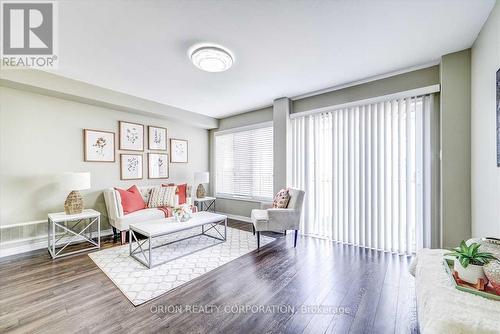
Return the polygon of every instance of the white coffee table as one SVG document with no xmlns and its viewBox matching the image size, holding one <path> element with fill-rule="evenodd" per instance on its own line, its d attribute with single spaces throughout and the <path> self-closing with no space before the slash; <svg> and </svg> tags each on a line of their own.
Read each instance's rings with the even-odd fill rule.
<svg viewBox="0 0 500 334">
<path fill-rule="evenodd" d="M 131 224 L 129 227 L 129 255 L 149 268 L 172 261 L 180 257 L 180 256 L 164 261 L 153 264 L 152 258 L 152 250 L 156 248 L 165 246 L 172 243 L 184 240 L 201 235 L 209 237 L 225 242 L 227 237 L 227 216 L 204 211 L 193 213 L 191 219 L 185 222 L 178 222 L 173 218 L 160 219 Z M 201 233 L 160 245 L 152 246 L 153 239 L 163 236 L 195 228 L 201 226 Z M 205 233 L 213 229 L 219 236 L 210 235 Z M 224 228 L 223 234 L 218 227 L 223 224 Z M 140 235 L 146 238 L 140 240 Z M 194 252 L 182 255 L 184 257 Z M 137 245 L 133 248 L 134 240 Z M 208 247 L 196 250 L 197 252 Z M 205 229 L 206 224 L 210 227 Z"/>
</svg>

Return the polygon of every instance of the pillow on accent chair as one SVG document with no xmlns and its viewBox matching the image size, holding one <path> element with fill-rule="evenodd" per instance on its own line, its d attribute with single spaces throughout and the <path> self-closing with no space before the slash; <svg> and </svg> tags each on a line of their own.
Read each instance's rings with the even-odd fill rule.
<svg viewBox="0 0 500 334">
<path fill-rule="evenodd" d="M 288 189 L 281 189 L 275 196 L 273 200 L 273 208 L 287 208 L 288 203 L 290 199 L 290 195 Z"/>
<path fill-rule="evenodd" d="M 115 188 L 115 190 L 119 192 L 124 213 L 124 214 L 128 214 L 146 208 L 146 205 L 137 186 L 133 185 L 133 186 L 126 190 Z"/>
<path fill-rule="evenodd" d="M 175 196 L 177 187 L 175 186 L 166 186 L 156 187 L 152 190 L 151 195 L 149 199 L 148 206 L 150 208 L 165 207 L 163 206 L 174 207 L 175 205 Z"/>
</svg>

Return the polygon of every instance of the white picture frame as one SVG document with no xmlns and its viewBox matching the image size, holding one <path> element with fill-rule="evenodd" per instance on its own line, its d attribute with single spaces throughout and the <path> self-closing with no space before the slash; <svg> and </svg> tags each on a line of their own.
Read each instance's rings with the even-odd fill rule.
<svg viewBox="0 0 500 334">
<path fill-rule="evenodd" d="M 143 154 L 120 154 L 120 180 L 136 180 L 143 179 Z"/>
<path fill-rule="evenodd" d="M 171 138 L 170 141 L 170 162 L 175 163 L 187 163 L 188 161 L 188 142 L 187 140 Z"/>
<path fill-rule="evenodd" d="M 148 153 L 148 179 L 165 179 L 169 178 L 169 168 L 168 164 L 169 162 L 167 153 Z"/>
<path fill-rule="evenodd" d="M 89 129 L 83 129 L 84 147 L 84 162 L 115 162 L 115 132 Z"/>
<path fill-rule="evenodd" d="M 152 126 L 148 126 L 148 149 L 150 150 L 163 151 L 167 151 L 167 129 L 162 127 Z"/>
<path fill-rule="evenodd" d="M 135 151 L 144 151 L 144 125 L 140 124 L 123 121 L 119 121 L 119 146 L 120 150 Z"/>
</svg>

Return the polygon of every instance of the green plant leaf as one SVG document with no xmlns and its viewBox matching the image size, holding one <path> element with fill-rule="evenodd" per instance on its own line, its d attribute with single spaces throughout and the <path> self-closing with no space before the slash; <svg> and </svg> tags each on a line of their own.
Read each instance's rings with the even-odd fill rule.
<svg viewBox="0 0 500 334">
<path fill-rule="evenodd" d="M 465 257 L 460 258 L 459 260 L 461 264 L 464 268 L 468 268 L 466 267 L 468 266 L 470 261 L 469 258 Z"/>
</svg>

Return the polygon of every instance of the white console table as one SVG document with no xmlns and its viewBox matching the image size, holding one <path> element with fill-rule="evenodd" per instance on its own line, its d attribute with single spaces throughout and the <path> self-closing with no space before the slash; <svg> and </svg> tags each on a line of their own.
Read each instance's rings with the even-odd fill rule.
<svg viewBox="0 0 500 334">
<path fill-rule="evenodd" d="M 68 215 L 64 212 L 52 213 L 48 214 L 48 250 L 53 259 L 100 248 L 100 212 L 92 209 L 85 209 L 81 214 Z M 82 241 L 87 242 L 92 246 L 68 252 L 63 252 L 69 245 Z"/>
</svg>

